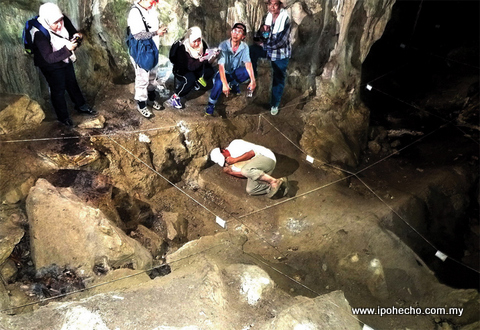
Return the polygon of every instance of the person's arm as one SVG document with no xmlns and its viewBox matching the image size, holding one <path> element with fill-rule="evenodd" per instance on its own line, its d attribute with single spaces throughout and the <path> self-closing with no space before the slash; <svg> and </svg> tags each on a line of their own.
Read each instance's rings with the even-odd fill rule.
<svg viewBox="0 0 480 330">
<path fill-rule="evenodd" d="M 42 32 L 38 31 L 34 35 L 34 43 L 38 51 L 47 63 L 50 64 L 60 62 L 71 56 L 72 54 L 71 50 L 74 50 L 76 46 L 76 43 L 72 43 L 67 41 L 68 45 L 71 49 L 70 49 L 65 46 L 60 49 L 54 52 L 50 42 L 50 41 Z"/>
<path fill-rule="evenodd" d="M 227 166 L 223 167 L 223 172 L 230 175 L 241 178 L 245 178 L 244 177 L 241 173 L 242 172 L 235 171 L 232 169 L 232 165 Z"/>
<path fill-rule="evenodd" d="M 247 71 L 250 78 L 250 82 L 247 88 L 252 91 L 254 91 L 256 87 L 255 75 L 254 74 L 253 67 L 251 62 L 246 62 L 245 65 Z"/>
<path fill-rule="evenodd" d="M 219 72 L 220 78 L 222 82 L 222 90 L 226 97 L 227 96 L 228 98 L 230 90 L 228 82 L 226 77 L 225 68 L 223 64 L 219 64 Z"/>
<path fill-rule="evenodd" d="M 251 150 L 247 152 L 238 157 L 227 157 L 225 160 L 227 164 L 236 164 L 234 163 L 245 161 L 250 159 L 254 157 L 255 156 L 255 152 L 252 150 Z"/>
</svg>

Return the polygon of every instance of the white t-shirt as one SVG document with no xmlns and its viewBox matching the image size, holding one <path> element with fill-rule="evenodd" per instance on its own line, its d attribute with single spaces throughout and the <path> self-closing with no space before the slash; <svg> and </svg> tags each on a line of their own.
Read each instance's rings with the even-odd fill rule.
<svg viewBox="0 0 480 330">
<path fill-rule="evenodd" d="M 232 141 L 226 149 L 230 152 L 231 157 L 235 158 L 240 156 L 252 150 L 254 151 L 255 155 L 262 155 L 275 161 L 276 163 L 276 159 L 274 154 L 272 151 L 265 147 L 248 142 L 240 139 L 237 139 Z"/>
<path fill-rule="evenodd" d="M 149 28 L 149 32 L 153 32 L 158 30 L 159 26 L 158 13 L 155 7 L 149 10 L 145 9 L 136 3 L 130 11 L 128 16 L 127 23 L 130 28 L 132 35 L 145 31 L 145 26 L 141 14 L 142 14 L 146 21 L 147 25 Z M 157 46 L 159 46 L 159 36 L 154 36 L 153 39 Z M 140 8 L 141 13 L 135 8 Z"/>
</svg>

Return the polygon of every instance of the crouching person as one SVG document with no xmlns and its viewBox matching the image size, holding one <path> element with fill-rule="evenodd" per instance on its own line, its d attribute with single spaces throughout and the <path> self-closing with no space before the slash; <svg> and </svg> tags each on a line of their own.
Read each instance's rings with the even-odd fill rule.
<svg viewBox="0 0 480 330">
<path fill-rule="evenodd" d="M 221 52 L 218 62 L 219 70 L 214 79 L 214 84 L 210 94 L 209 101 L 205 114 L 211 116 L 214 112 L 214 108 L 222 92 L 228 97 L 231 92 L 236 95 L 240 94 L 239 84 L 251 79 L 248 88 L 252 92 L 256 89 L 256 84 L 252 65 L 249 53 L 249 48 L 244 41 L 247 32 L 246 27 L 243 23 L 235 23 L 231 31 L 231 38 L 220 43 L 219 48 Z"/>
<path fill-rule="evenodd" d="M 274 153 L 268 148 L 239 139 L 235 139 L 224 149 L 216 148 L 211 151 L 210 156 L 211 160 L 223 168 L 224 173 L 241 178 L 247 178 L 246 192 L 250 195 L 265 195 L 270 198 L 274 197 L 283 188 L 283 196 L 287 195 L 289 187 L 287 177 L 277 179 L 271 176 L 276 164 L 276 159 Z"/>
<path fill-rule="evenodd" d="M 208 82 L 213 76 L 215 72 L 211 64 L 215 60 L 216 55 L 211 56 L 207 55 L 208 45 L 202 38 L 202 33 L 199 27 L 194 26 L 188 29 L 184 40 L 177 50 L 176 55 L 176 61 L 174 70 L 176 78 L 180 81 L 175 88 L 174 94 L 165 102 L 165 106 L 173 107 L 178 109 L 182 109 L 181 98 L 185 96 L 193 89 L 198 90 L 202 87 L 206 87 Z"/>
</svg>

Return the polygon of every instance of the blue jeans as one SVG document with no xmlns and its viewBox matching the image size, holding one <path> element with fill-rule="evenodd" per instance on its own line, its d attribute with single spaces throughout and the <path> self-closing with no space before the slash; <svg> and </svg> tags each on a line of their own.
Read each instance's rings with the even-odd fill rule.
<svg viewBox="0 0 480 330">
<path fill-rule="evenodd" d="M 271 66 L 273 70 L 272 77 L 272 91 L 271 96 L 270 105 L 278 107 L 280 105 L 281 97 L 282 97 L 285 85 L 286 71 L 289 62 L 289 58 L 279 60 L 271 61 Z"/>
<path fill-rule="evenodd" d="M 238 84 L 242 83 L 250 78 L 247 71 L 245 67 L 241 67 L 236 69 L 233 73 L 226 73 L 227 82 L 231 82 L 234 84 Z M 223 85 L 220 76 L 219 72 L 217 72 L 214 78 L 213 87 L 211 91 L 209 99 L 209 103 L 216 104 L 219 98 L 223 91 Z"/>
</svg>

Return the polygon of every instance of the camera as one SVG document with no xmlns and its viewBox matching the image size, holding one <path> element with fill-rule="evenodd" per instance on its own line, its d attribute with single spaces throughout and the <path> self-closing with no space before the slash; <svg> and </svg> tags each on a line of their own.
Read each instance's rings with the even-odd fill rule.
<svg viewBox="0 0 480 330">
<path fill-rule="evenodd" d="M 81 37 L 77 35 L 73 37 L 70 41 L 74 43 L 77 43 L 80 47 L 81 41 Z"/>
</svg>

